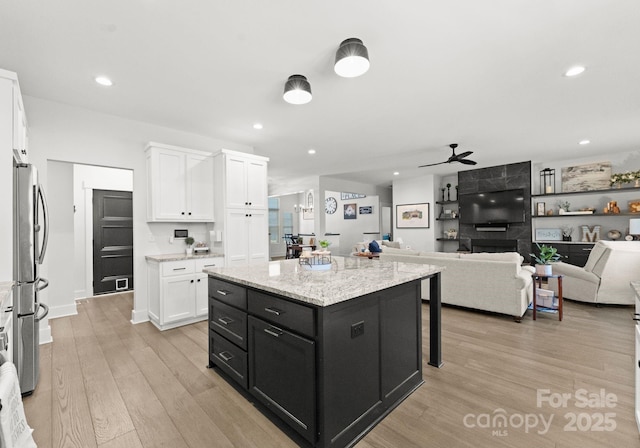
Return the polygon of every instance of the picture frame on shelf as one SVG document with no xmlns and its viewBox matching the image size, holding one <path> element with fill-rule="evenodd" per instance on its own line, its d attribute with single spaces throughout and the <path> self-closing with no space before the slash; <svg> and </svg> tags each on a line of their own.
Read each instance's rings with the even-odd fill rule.
<svg viewBox="0 0 640 448">
<path fill-rule="evenodd" d="M 536 212 L 537 216 L 544 216 L 546 212 L 545 209 L 545 202 L 537 202 L 536 205 Z"/>
<path fill-rule="evenodd" d="M 429 215 L 429 203 L 417 203 L 415 204 L 402 204 L 396 205 L 396 228 L 430 228 Z"/>
<path fill-rule="evenodd" d="M 535 228 L 535 241 L 563 241 L 563 234 L 561 229 L 557 228 Z"/>
</svg>

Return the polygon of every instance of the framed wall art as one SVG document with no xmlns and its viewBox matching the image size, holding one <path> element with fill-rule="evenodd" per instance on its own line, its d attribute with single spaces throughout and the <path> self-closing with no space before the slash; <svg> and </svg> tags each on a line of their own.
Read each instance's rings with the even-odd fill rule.
<svg viewBox="0 0 640 448">
<path fill-rule="evenodd" d="M 353 203 L 351 204 L 344 204 L 344 219 L 356 219 L 357 215 L 357 204 Z"/>
<path fill-rule="evenodd" d="M 429 203 L 419 203 L 417 204 L 404 204 L 396 206 L 396 228 L 429 228 Z"/>
<path fill-rule="evenodd" d="M 372 214 L 373 212 L 373 206 L 363 206 L 359 207 L 358 211 L 360 215 L 367 214 Z"/>
<path fill-rule="evenodd" d="M 562 167 L 562 192 L 569 192 L 608 189 L 610 188 L 610 181 L 612 170 L 611 162 L 600 162 L 567 167 Z"/>
</svg>

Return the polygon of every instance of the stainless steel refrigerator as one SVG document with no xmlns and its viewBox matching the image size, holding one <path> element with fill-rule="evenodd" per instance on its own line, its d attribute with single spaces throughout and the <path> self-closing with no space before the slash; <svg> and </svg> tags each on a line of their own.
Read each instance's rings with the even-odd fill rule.
<svg viewBox="0 0 640 448">
<path fill-rule="evenodd" d="M 22 395 L 31 394 L 36 386 L 39 374 L 39 321 L 47 315 L 48 307 L 39 301 L 39 292 L 48 286 L 48 281 L 39 276 L 39 265 L 44 261 L 48 237 L 48 212 L 44 192 L 38 181 L 38 173 L 36 168 L 29 164 L 15 164 L 14 175 L 14 278 L 16 285 L 14 301 L 14 325 L 13 340 L 14 360 L 19 378 Z"/>
</svg>

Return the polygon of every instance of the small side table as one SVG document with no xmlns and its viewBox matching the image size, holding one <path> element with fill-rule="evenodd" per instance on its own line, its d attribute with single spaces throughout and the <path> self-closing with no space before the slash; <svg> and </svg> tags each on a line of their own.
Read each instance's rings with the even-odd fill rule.
<svg viewBox="0 0 640 448">
<path fill-rule="evenodd" d="M 538 283 L 537 287 L 541 288 L 542 279 L 546 280 L 549 278 L 556 278 L 558 283 L 558 307 L 559 321 L 562 321 L 563 315 L 563 302 L 562 281 L 563 275 L 553 275 L 547 276 L 535 274 L 532 274 L 533 282 L 533 320 L 536 320 L 537 310 L 537 301 L 536 286 L 536 282 Z"/>
</svg>

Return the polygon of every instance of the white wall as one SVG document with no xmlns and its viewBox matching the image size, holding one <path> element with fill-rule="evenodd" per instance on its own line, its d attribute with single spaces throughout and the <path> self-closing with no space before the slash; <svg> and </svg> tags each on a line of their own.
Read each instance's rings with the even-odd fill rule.
<svg viewBox="0 0 640 448">
<path fill-rule="evenodd" d="M 48 160 L 59 161 L 128 169 L 133 171 L 134 259 L 134 274 L 137 280 L 134 297 L 133 323 L 147 320 L 146 254 L 162 253 L 167 248 L 174 252 L 183 251 L 184 245 L 178 248 L 168 243 L 168 236 L 172 228 L 192 228 L 184 225 L 151 225 L 146 222 L 146 208 L 147 188 L 144 149 L 149 140 L 206 151 L 216 151 L 223 148 L 252 153 L 251 147 L 121 118 L 32 97 L 24 96 L 25 108 L 29 122 L 31 162 L 40 168 L 41 182 L 49 188 Z M 52 248 L 42 268 L 42 275 L 57 285 L 43 291 L 43 301 L 61 306 L 74 303 L 74 282 L 64 284 L 66 280 L 58 277 L 59 273 L 54 269 L 50 273 L 52 261 L 57 256 Z M 41 321 L 42 332 L 49 328 L 48 319 Z M 64 285 L 65 291 L 56 291 L 56 287 Z M 204 238 L 206 232 L 198 229 Z M 206 229 L 205 224 L 197 228 Z"/>
<path fill-rule="evenodd" d="M 413 249 L 423 251 L 435 251 L 436 225 L 435 218 L 436 208 L 435 201 L 440 199 L 436 194 L 436 189 L 434 186 L 436 180 L 433 175 L 425 175 L 416 178 L 406 179 L 394 180 L 393 185 L 393 201 L 394 207 L 393 212 L 394 240 L 402 240 L 402 247 L 410 246 Z M 395 206 L 403 204 L 414 204 L 417 203 L 429 203 L 429 218 L 430 228 L 411 229 L 397 228 L 397 223 Z"/>
<path fill-rule="evenodd" d="M 336 212 L 332 214 L 325 214 L 325 224 L 326 232 L 340 234 L 338 243 L 332 243 L 331 249 L 332 253 L 346 255 L 350 253 L 354 244 L 364 240 L 381 239 L 380 230 L 380 203 L 378 195 L 368 195 L 364 198 L 350 199 L 341 199 L 341 192 L 336 191 L 326 190 L 325 197 L 334 197 L 338 203 Z M 344 207 L 349 204 L 356 204 L 356 219 L 344 219 Z M 373 214 L 359 214 L 359 207 L 372 207 Z M 364 235 L 365 232 L 377 232 L 377 235 Z"/>
<path fill-rule="evenodd" d="M 77 164 L 73 164 L 73 182 L 74 224 L 74 298 L 81 298 L 93 296 L 92 282 L 93 278 L 93 209 L 92 205 L 93 189 L 125 191 L 133 191 L 133 171 L 129 170 Z M 59 317 L 55 314 L 50 317 Z"/>
</svg>

